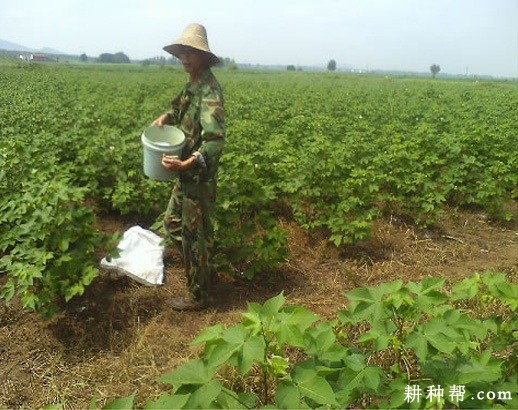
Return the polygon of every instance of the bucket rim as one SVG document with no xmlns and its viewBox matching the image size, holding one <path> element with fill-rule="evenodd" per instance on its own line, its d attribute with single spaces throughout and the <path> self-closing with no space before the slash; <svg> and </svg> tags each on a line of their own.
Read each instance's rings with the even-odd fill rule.
<svg viewBox="0 0 518 410">
<path fill-rule="evenodd" d="M 163 142 L 162 144 L 158 144 L 152 141 L 143 134 L 142 133 L 141 140 L 146 144 L 152 146 L 160 147 L 163 148 L 170 147 L 172 148 L 181 146 L 185 144 L 185 138 L 184 136 L 183 140 L 176 144 L 172 144 L 167 142 Z"/>
<path fill-rule="evenodd" d="M 176 144 L 165 141 L 163 143 L 159 144 L 152 140 L 147 136 L 146 137 L 146 132 L 151 129 L 156 129 L 160 126 L 153 125 L 146 128 L 143 132 L 141 136 L 141 141 L 145 147 L 154 151 L 165 152 L 177 150 L 183 148 L 186 142 L 185 134 L 182 130 L 175 126 L 169 125 L 164 125 L 164 127 L 173 128 L 177 136 L 182 139 Z"/>
</svg>

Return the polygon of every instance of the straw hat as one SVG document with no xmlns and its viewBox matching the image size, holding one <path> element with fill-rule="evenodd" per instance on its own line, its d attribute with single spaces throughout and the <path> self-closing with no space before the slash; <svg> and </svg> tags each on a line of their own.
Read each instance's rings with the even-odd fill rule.
<svg viewBox="0 0 518 410">
<path fill-rule="evenodd" d="M 186 27 L 180 38 L 163 48 L 162 49 L 178 58 L 181 50 L 182 46 L 187 46 L 207 53 L 209 58 L 209 63 L 211 66 L 219 63 L 219 58 L 211 52 L 209 47 L 206 30 L 204 26 L 196 23 L 192 23 Z"/>
</svg>

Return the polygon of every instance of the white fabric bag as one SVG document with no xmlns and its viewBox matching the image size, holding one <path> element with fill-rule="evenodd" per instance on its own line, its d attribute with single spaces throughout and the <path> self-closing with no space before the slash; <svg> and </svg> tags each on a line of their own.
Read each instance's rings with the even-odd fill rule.
<svg viewBox="0 0 518 410">
<path fill-rule="evenodd" d="M 115 258 L 106 257 L 101 260 L 100 264 L 102 268 L 112 270 L 119 274 L 128 276 L 145 285 L 151 286 L 163 284 L 164 265 L 163 260 L 164 247 L 162 243 L 162 238 L 150 231 L 144 229 L 139 226 L 134 226 L 124 232 L 122 240 L 118 243 L 119 256 Z"/>
</svg>

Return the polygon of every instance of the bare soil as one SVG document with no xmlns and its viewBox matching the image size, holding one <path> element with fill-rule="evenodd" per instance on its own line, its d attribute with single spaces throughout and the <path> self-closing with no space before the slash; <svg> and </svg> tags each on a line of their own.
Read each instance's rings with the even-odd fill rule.
<svg viewBox="0 0 518 410">
<path fill-rule="evenodd" d="M 428 277 L 443 277 L 455 282 L 474 273 L 489 270 L 503 272 L 513 281 L 518 280 L 518 223 L 494 223 L 481 212 L 453 210 L 431 230 L 419 230 L 397 217 L 381 219 L 376 223 L 372 237 L 355 245 L 336 249 L 321 234 L 305 232 L 292 222 L 285 222 L 284 227 L 289 232 L 291 257 L 284 265 L 251 282 L 243 280 L 222 280 L 215 289 L 214 302 L 208 310 L 201 312 L 175 312 L 168 307 L 167 300 L 174 295 L 185 294 L 185 285 L 179 256 L 169 249 L 166 253 L 166 284 L 160 287 L 145 287 L 127 278 L 111 279 L 108 273 L 104 273 L 87 290 L 84 295 L 71 301 L 62 313 L 50 320 L 44 320 L 37 314 L 24 312 L 16 302 L 9 306 L 0 305 L 0 407 L 15 408 L 39 408 L 60 402 L 68 409 L 87 408 L 94 399 L 98 407 L 113 399 L 137 392 L 136 402 L 141 404 L 165 388 L 156 378 L 200 353 L 202 347 L 192 345 L 191 341 L 203 328 L 217 323 L 230 324 L 239 321 L 249 302 L 262 302 L 284 290 L 288 304 L 302 304 L 326 318 L 332 318 L 346 303 L 344 292 L 358 286 L 373 285 L 399 278 L 415 281 Z M 131 221 L 107 219 L 102 226 L 108 231 L 124 231 L 132 225 Z M 0 276 L 0 285 L 6 280 Z"/>
</svg>

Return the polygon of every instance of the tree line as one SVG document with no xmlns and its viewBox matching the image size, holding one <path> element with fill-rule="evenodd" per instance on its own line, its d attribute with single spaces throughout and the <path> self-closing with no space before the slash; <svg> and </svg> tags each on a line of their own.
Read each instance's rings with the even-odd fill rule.
<svg viewBox="0 0 518 410">
<path fill-rule="evenodd" d="M 125 53 L 121 52 L 118 52 L 113 54 L 111 53 L 104 53 L 100 54 L 96 61 L 100 63 L 117 63 L 115 64 L 124 63 L 130 63 L 130 59 L 129 58 Z M 85 53 L 84 53 L 80 55 L 79 59 L 83 62 L 87 62 L 89 58 Z"/>
</svg>

